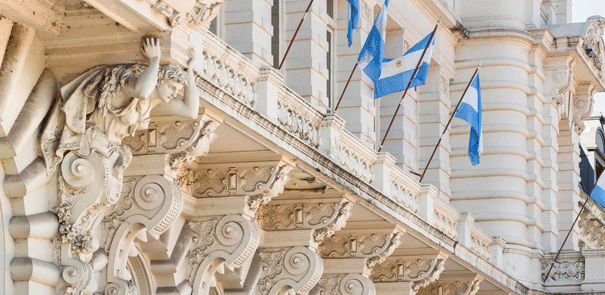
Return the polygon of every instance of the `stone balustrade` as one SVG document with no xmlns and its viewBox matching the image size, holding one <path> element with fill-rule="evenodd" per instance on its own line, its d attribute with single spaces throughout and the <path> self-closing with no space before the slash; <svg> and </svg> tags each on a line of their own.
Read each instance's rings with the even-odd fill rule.
<svg viewBox="0 0 605 295">
<path fill-rule="evenodd" d="M 320 111 L 299 95 L 286 86 L 282 74 L 274 68 L 260 68 L 256 66 L 211 33 L 199 31 L 204 37 L 202 73 L 198 71 L 199 77 L 212 83 L 299 139 L 300 143 L 316 149 L 357 177 L 361 181 L 371 185 L 404 209 L 416 215 L 448 237 L 455 240 L 487 261 L 492 257 L 500 257 L 505 240 L 499 239 L 499 248 L 493 248 L 495 239 L 475 222 L 472 214 L 459 211 L 445 200 L 439 198 L 437 189 L 431 185 L 423 185 L 407 172 L 395 165 L 395 158 L 388 153 L 375 151 L 346 129 L 344 120 L 334 113 Z M 233 79 L 237 79 L 242 87 L 230 88 L 225 85 L 233 85 Z"/>
</svg>

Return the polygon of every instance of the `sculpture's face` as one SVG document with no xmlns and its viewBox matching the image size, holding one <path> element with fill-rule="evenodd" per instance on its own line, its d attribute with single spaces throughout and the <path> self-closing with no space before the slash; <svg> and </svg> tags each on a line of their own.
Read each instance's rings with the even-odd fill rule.
<svg viewBox="0 0 605 295">
<path fill-rule="evenodd" d="M 174 80 L 164 80 L 160 82 L 159 83 L 157 87 L 158 96 L 162 101 L 167 102 L 177 97 L 179 91 L 183 86 L 182 84 L 177 82 Z"/>
</svg>

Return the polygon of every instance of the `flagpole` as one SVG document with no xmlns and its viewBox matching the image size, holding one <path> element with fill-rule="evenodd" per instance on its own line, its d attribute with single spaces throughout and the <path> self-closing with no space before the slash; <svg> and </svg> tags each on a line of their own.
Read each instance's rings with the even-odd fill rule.
<svg viewBox="0 0 605 295">
<path fill-rule="evenodd" d="M 395 119 L 411 84 L 412 83 L 419 68 L 422 63 L 424 57 L 426 52 L 431 45 L 433 39 L 438 27 L 440 22 L 441 17 L 435 26 L 435 27 L 422 54 L 414 71 L 410 79 L 401 99 L 396 109 L 392 119 L 389 125 L 382 141 L 378 150 L 379 153 L 381 151 L 391 129 Z"/>
<path fill-rule="evenodd" d="M 358 66 L 358 62 L 356 62 L 354 67 L 346 83 L 342 93 L 336 106 L 334 110 L 335 113 L 338 109 L 346 91 L 353 76 Z"/>
<path fill-rule="evenodd" d="M 434 156 L 438 148 L 439 147 L 443 137 L 447 130 L 452 120 L 455 115 L 457 110 L 461 104 L 461 103 L 471 84 L 475 78 L 481 66 L 482 62 L 482 60 L 479 65 L 474 72 L 463 93 L 452 114 L 449 119 L 431 155 L 421 176 L 418 182 L 422 182 L 423 179 Z"/>
<path fill-rule="evenodd" d="M 304 21 L 305 20 L 314 0 L 311 0 L 308 5 L 304 13 L 302 18 L 299 23 L 297 28 L 294 33 L 290 43 L 279 66 L 278 70 L 282 70 L 281 69 L 289 53 L 292 46 L 301 27 Z"/>
<path fill-rule="evenodd" d="M 565 244 L 569 237 L 574 227 L 586 206 L 591 196 L 587 195 L 587 198 L 575 219 L 568 232 L 551 265 L 543 280 L 543 284 L 545 283 L 554 266 L 554 265 L 559 257 Z M 596 187 L 596 183 L 593 188 Z M 579 190 L 582 190 L 581 186 Z"/>
</svg>

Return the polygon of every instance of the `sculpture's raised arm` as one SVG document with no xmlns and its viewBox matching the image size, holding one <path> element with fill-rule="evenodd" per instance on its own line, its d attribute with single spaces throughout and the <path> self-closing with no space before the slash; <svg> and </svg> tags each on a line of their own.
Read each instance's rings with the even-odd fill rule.
<svg viewBox="0 0 605 295">
<path fill-rule="evenodd" d="M 158 80 L 158 75 L 161 53 L 160 43 L 158 39 L 152 38 L 146 38 L 143 43 L 141 50 L 145 56 L 149 59 L 149 66 L 141 73 L 134 86 L 132 96 L 139 99 L 147 100 L 156 87 Z"/>
<path fill-rule="evenodd" d="M 184 89 L 184 96 L 183 100 L 179 99 L 173 99 L 167 102 L 165 101 L 161 103 L 157 106 L 157 109 L 165 113 L 187 118 L 193 119 L 197 118 L 199 107 L 199 92 L 195 81 L 195 77 L 193 71 L 193 67 L 195 63 L 195 53 L 192 49 L 190 52 L 191 57 L 187 65 L 187 82 Z M 161 85 L 157 85 L 160 89 Z"/>
</svg>

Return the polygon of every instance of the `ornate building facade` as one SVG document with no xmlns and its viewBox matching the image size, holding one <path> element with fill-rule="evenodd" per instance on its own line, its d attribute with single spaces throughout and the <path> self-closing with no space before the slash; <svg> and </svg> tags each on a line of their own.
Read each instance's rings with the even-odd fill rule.
<svg viewBox="0 0 605 295">
<path fill-rule="evenodd" d="M 591 201 L 575 226 L 571 226 L 587 196 L 580 190 L 581 134 L 592 111 L 594 93 L 605 90 L 604 18 L 595 15 L 583 23 L 571 23 L 571 0 L 407 0 L 390 3 L 385 57 L 399 56 L 428 33 L 441 16 L 427 84 L 410 90 L 382 152 L 375 152 L 400 97 L 400 92 L 374 101 L 372 81 L 357 71 L 337 113 L 332 112 L 382 2 L 373 0 L 359 0 L 360 25 L 351 47 L 347 47 L 348 1 L 340 0 L 314 1 L 282 70 L 276 69 L 309 2 L 297 0 L 38 0 L 1 0 L 0 7 L 0 149 L 2 185 L 0 192 L 0 294 L 196 294 L 268 295 L 297 294 L 330 295 L 417 294 L 605 294 L 605 211 Z M 454 119 L 422 183 L 417 180 L 476 66 L 481 63 L 484 151 L 480 165 L 471 166 L 466 154 L 469 126 Z M 555 255 L 561 245 L 564 250 L 555 263 Z"/>
</svg>

